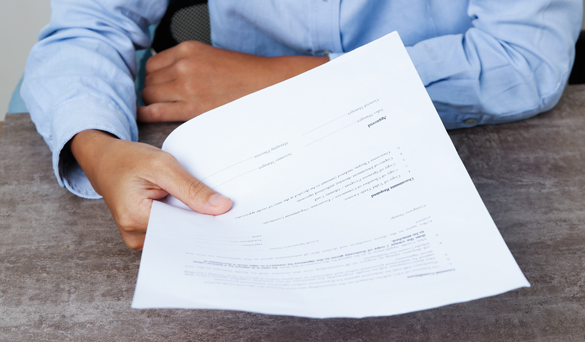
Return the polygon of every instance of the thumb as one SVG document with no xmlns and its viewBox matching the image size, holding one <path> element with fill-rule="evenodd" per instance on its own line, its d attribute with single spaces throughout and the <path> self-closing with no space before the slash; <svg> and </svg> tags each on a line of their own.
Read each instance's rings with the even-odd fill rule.
<svg viewBox="0 0 585 342">
<path fill-rule="evenodd" d="M 194 211 L 204 214 L 213 215 L 220 215 L 230 210 L 232 206 L 232 200 L 224 196 L 210 188 L 206 185 L 190 174 L 172 157 L 174 161 L 168 171 L 163 173 L 163 179 L 160 179 L 160 186 L 171 195 L 178 199 Z"/>
</svg>

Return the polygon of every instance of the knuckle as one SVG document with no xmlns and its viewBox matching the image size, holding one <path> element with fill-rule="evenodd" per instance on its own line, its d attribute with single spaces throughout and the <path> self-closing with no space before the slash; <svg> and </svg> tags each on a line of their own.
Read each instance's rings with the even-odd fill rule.
<svg viewBox="0 0 585 342">
<path fill-rule="evenodd" d="M 156 121 L 163 117 L 164 113 L 163 114 L 163 109 L 161 106 L 155 105 L 151 105 L 149 108 L 149 116 L 152 120 Z"/>
<path fill-rule="evenodd" d="M 170 168 L 172 164 L 174 157 L 167 153 L 159 153 L 156 158 L 152 158 L 150 161 L 152 169 L 153 169 L 157 172 L 164 172 Z"/>
<path fill-rule="evenodd" d="M 194 178 L 191 178 L 186 181 L 186 187 L 189 198 L 196 198 L 203 195 L 205 191 L 206 187 L 203 183 Z"/>
<path fill-rule="evenodd" d="M 157 69 L 160 63 L 160 57 L 155 55 L 148 58 L 145 64 L 145 70 L 148 74 L 149 73 Z"/>
<path fill-rule="evenodd" d="M 148 73 L 149 72 L 153 69 L 154 65 L 153 65 L 154 63 L 153 58 L 149 58 L 146 63 L 145 65 L 145 69 Z"/>
<path fill-rule="evenodd" d="M 177 164 L 176 159 L 171 155 L 167 153 L 163 152 L 164 153 L 158 153 L 150 159 L 148 168 L 150 177 L 155 183 L 159 184 L 163 184 L 165 183 L 164 179 L 166 179 L 168 175 L 173 175 Z"/>
<path fill-rule="evenodd" d="M 142 241 L 135 239 L 129 239 L 125 240 L 126 245 L 131 249 L 138 251 L 142 250 L 143 248 L 143 241 Z"/>
<path fill-rule="evenodd" d="M 122 214 L 118 214 L 116 218 L 116 222 L 123 239 L 126 245 L 130 248 L 134 250 L 142 250 L 144 241 L 145 228 L 141 228 L 140 222 L 138 220 L 131 212 L 127 212 Z"/>
<path fill-rule="evenodd" d="M 180 58 L 182 59 L 179 59 L 175 62 L 174 67 L 176 70 L 178 75 L 179 75 L 183 76 L 189 72 L 190 72 L 190 66 L 191 64 L 189 60 L 185 58 Z"/>
<path fill-rule="evenodd" d="M 120 231 L 124 233 L 133 233 L 137 231 L 137 227 L 136 222 L 131 215 L 125 214 L 121 214 L 116 218 L 116 222 Z"/>
<path fill-rule="evenodd" d="M 197 43 L 196 41 L 188 40 L 190 41 L 185 41 L 180 43 L 177 47 L 178 51 L 181 53 L 189 54 L 192 51 L 197 48 Z"/>
</svg>

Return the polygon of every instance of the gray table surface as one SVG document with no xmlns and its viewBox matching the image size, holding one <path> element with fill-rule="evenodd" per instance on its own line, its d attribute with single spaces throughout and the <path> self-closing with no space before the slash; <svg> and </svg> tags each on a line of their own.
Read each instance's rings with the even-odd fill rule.
<svg viewBox="0 0 585 342">
<path fill-rule="evenodd" d="M 585 86 L 569 86 L 555 110 L 521 122 L 453 131 L 450 135 L 487 207 L 507 244 L 532 286 L 497 296 L 404 315 L 361 319 L 313 319 L 229 311 L 197 310 L 132 310 L 130 306 L 139 265 L 140 253 L 128 249 L 123 242 L 104 202 L 77 198 L 58 186 L 52 170 L 49 150 L 37 133 L 27 114 L 8 115 L 0 134 L 0 341 L 57 340 L 109 341 L 154 340 L 236 341 L 585 341 L 585 130 Z M 141 125 L 141 140 L 159 146 L 176 124 Z"/>
</svg>

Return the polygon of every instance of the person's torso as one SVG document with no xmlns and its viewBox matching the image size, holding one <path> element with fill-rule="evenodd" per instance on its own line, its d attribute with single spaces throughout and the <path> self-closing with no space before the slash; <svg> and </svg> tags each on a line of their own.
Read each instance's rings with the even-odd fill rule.
<svg viewBox="0 0 585 342">
<path fill-rule="evenodd" d="M 397 31 L 406 46 L 411 46 L 422 40 L 444 35 L 463 33 L 472 26 L 472 20 L 467 13 L 469 0 L 300 0 L 210 0 L 209 5 L 213 45 L 219 47 L 264 56 L 291 55 L 321 55 L 330 51 L 336 53 L 347 52 L 368 43 L 393 31 Z"/>
</svg>

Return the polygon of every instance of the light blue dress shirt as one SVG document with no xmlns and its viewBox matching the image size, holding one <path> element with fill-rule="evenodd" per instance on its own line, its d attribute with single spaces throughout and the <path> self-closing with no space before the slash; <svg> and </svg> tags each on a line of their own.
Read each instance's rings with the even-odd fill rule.
<svg viewBox="0 0 585 342">
<path fill-rule="evenodd" d="M 552 108 L 560 98 L 572 66 L 575 44 L 581 25 L 583 5 L 581 0 L 268 0 L 210 0 L 209 5 L 213 44 L 217 47 L 265 56 L 292 55 L 328 55 L 333 58 L 394 31 L 398 31 L 418 72 L 446 127 L 455 128 L 506 122 L 526 118 Z M 21 93 L 37 129 L 52 150 L 54 171 L 60 184 L 79 196 L 89 198 L 99 197 L 67 149 L 67 142 L 77 133 L 87 129 L 103 130 L 123 139 L 137 141 L 138 133 L 135 117 L 136 97 L 133 79 L 137 73 L 135 50 L 149 47 L 151 39 L 148 27 L 160 21 L 166 9 L 167 0 L 52 0 L 52 20 L 41 32 L 27 62 Z"/>
</svg>

